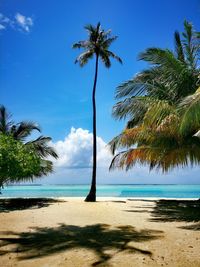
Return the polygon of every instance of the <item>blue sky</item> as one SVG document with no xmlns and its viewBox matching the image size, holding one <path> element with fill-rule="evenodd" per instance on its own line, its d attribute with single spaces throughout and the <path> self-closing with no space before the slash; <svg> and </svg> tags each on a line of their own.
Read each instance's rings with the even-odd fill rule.
<svg viewBox="0 0 200 267">
<path fill-rule="evenodd" d="M 121 131 L 125 123 L 116 121 L 111 117 L 111 112 L 114 101 L 114 92 L 117 85 L 131 77 L 145 67 L 144 63 L 136 61 L 137 55 L 146 48 L 153 46 L 173 48 L 173 34 L 175 30 L 183 31 L 183 23 L 184 19 L 191 21 L 196 29 L 200 30 L 200 1 L 196 0 L 189 1 L 183 0 L 172 1 L 140 0 L 131 1 L 126 0 L 94 1 L 85 0 L 81 1 L 54 1 L 2 0 L 0 4 L 1 10 L 0 25 L 0 55 L 1 59 L 0 68 L 0 102 L 6 106 L 13 114 L 16 121 L 27 120 L 37 121 L 42 127 L 42 134 L 52 136 L 54 144 L 62 142 L 61 146 L 63 150 L 70 145 L 70 140 L 77 140 L 75 144 L 80 146 L 78 137 L 83 135 L 89 141 L 92 127 L 91 93 L 94 70 L 94 61 L 89 62 L 83 69 L 73 63 L 78 51 L 71 49 L 72 44 L 77 41 L 86 38 L 86 34 L 83 28 L 86 23 L 96 24 L 99 20 L 105 29 L 112 29 L 113 34 L 118 35 L 118 40 L 112 45 L 112 50 L 123 59 L 123 66 L 115 62 L 109 70 L 100 65 L 97 89 L 97 130 L 102 142 L 106 143 Z M 72 160 L 63 159 L 64 164 L 57 167 L 54 175 L 44 181 L 58 181 L 72 182 L 72 175 L 77 182 L 89 181 L 90 169 L 80 176 L 80 169 L 76 160 L 80 155 L 91 155 L 91 143 L 76 154 Z M 142 168 L 143 172 L 139 175 L 141 169 L 137 166 L 137 173 L 134 169 L 127 174 L 120 173 L 108 174 L 105 167 L 100 173 L 100 182 L 108 178 L 108 183 L 116 182 L 118 176 L 123 177 L 119 182 L 139 182 L 141 177 L 142 181 L 153 182 L 163 180 L 167 183 L 169 177 L 154 173 L 149 176 L 147 168 Z M 181 180 L 184 174 L 184 181 L 191 182 L 190 177 L 186 175 L 187 171 L 169 174 L 172 181 Z M 194 171 L 192 182 L 198 182 L 198 167 Z M 73 168 L 73 175 L 68 162 L 76 162 Z M 73 145 L 65 153 L 74 154 Z M 70 133 L 72 126 L 76 129 L 81 128 L 83 132 L 74 130 Z"/>
</svg>

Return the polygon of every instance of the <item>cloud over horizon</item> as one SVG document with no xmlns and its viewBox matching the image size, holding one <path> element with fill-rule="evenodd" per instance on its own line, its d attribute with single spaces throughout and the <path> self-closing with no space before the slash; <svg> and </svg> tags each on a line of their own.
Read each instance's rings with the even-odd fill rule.
<svg viewBox="0 0 200 267">
<path fill-rule="evenodd" d="M 70 131 L 63 140 L 60 140 L 56 142 L 51 142 L 51 146 L 55 148 L 59 156 L 58 160 L 52 159 L 54 166 L 54 173 L 40 180 L 42 183 L 57 184 L 87 184 L 91 182 L 92 166 L 92 157 L 93 135 L 92 133 L 85 129 L 72 127 Z M 119 170 L 109 171 L 109 166 L 112 159 L 112 156 L 106 143 L 101 137 L 97 137 L 97 183 L 104 184 L 177 184 L 198 183 L 198 167 L 182 169 L 183 168 L 177 169 L 167 174 L 163 174 L 162 172 L 153 171 L 149 172 L 148 166 L 142 166 L 138 164 L 127 172 L 124 170 Z"/>
<path fill-rule="evenodd" d="M 65 139 L 51 144 L 56 150 L 59 156 L 58 160 L 54 160 L 55 167 L 66 168 L 92 168 L 92 158 L 93 138 L 93 134 L 88 131 L 81 128 L 76 129 L 72 127 L 70 132 L 65 138 Z M 102 138 L 97 136 L 97 163 L 98 167 L 108 167 L 111 161 L 112 156 L 107 145 Z"/>
</svg>

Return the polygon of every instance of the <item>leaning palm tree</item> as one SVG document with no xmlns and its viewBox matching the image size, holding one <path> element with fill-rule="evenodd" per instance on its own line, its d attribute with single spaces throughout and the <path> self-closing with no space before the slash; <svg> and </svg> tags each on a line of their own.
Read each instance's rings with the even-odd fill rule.
<svg viewBox="0 0 200 267">
<path fill-rule="evenodd" d="M 110 57 L 111 58 L 115 59 L 121 63 L 123 62 L 119 57 L 109 50 L 110 45 L 117 39 L 117 36 L 111 36 L 111 30 L 105 31 L 102 28 L 99 22 L 96 27 L 91 24 L 84 26 L 88 33 L 88 39 L 74 44 L 73 48 L 83 49 L 83 53 L 80 54 L 74 62 L 77 63 L 82 67 L 87 64 L 88 60 L 95 57 L 95 73 L 93 87 L 92 95 L 93 111 L 93 165 L 92 180 L 91 187 L 90 191 L 85 200 L 86 201 L 92 201 L 90 202 L 96 201 L 96 156 L 97 152 L 96 131 L 96 105 L 95 98 L 98 70 L 99 58 L 108 69 L 111 65 Z"/>
<path fill-rule="evenodd" d="M 40 136 L 34 140 L 28 141 L 26 141 L 26 138 L 31 135 L 32 131 L 36 130 L 40 132 L 41 131 L 39 126 L 35 123 L 30 121 L 23 121 L 19 123 L 15 124 L 13 120 L 12 121 L 12 116 L 7 110 L 5 106 L 1 105 L 0 106 L 0 133 L 4 135 L 12 136 L 13 138 L 14 139 L 24 143 L 25 146 L 30 147 L 34 150 L 37 155 L 41 160 L 41 170 L 38 176 L 46 175 L 51 172 L 53 171 L 52 165 L 52 161 L 45 159 L 49 156 L 56 158 L 58 158 L 58 156 L 56 152 L 53 147 L 49 146 L 48 144 L 51 139 L 50 137 Z"/>
<path fill-rule="evenodd" d="M 199 132 L 200 126 L 199 111 L 200 105 L 198 88 L 200 84 L 199 76 L 200 34 L 193 29 L 192 24 L 184 21 L 184 31 L 181 38 L 180 32 L 175 32 L 175 52 L 168 49 L 150 48 L 139 55 L 139 59 L 145 61 L 150 64 L 149 68 L 139 73 L 132 79 L 124 83 L 117 88 L 116 98 L 121 100 L 113 107 L 113 114 L 117 119 L 128 118 L 128 122 L 124 131 L 110 142 L 112 152 L 119 151 L 113 159 L 111 164 L 111 168 L 119 167 L 129 169 L 137 162 L 149 165 L 150 169 L 155 168 L 161 169 L 165 172 L 175 167 L 181 166 L 183 167 L 189 164 L 200 164 L 200 145 Z M 124 152 L 118 150 L 124 148 Z"/>
</svg>

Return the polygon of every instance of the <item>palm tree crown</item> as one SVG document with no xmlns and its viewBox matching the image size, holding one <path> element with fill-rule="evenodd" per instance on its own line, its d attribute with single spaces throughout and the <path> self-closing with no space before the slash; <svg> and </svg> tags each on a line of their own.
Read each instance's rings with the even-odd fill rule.
<svg viewBox="0 0 200 267">
<path fill-rule="evenodd" d="M 115 59 L 121 63 L 123 63 L 122 62 L 121 58 L 116 55 L 111 51 L 109 49 L 110 45 L 117 39 L 117 36 L 111 36 L 111 30 L 106 31 L 102 30 L 99 22 L 96 27 L 90 24 L 85 26 L 86 31 L 88 32 L 88 39 L 83 41 L 79 41 L 78 43 L 73 44 L 72 48 L 81 48 L 85 51 L 82 53 L 76 58 L 75 63 L 80 63 L 78 64 L 82 67 L 86 64 L 87 64 L 89 59 L 92 59 L 94 55 L 95 55 L 99 56 L 105 66 L 108 68 L 112 65 L 111 64 L 110 58 L 111 58 Z"/>
<path fill-rule="evenodd" d="M 113 114 L 116 119 L 128 118 L 128 122 L 124 131 L 110 142 L 110 146 L 113 153 L 115 153 L 116 149 L 125 148 L 125 151 L 119 153 L 112 159 L 111 168 L 119 167 L 128 169 L 138 162 L 149 165 L 150 169 L 155 168 L 161 169 L 165 172 L 177 166 L 185 166 L 189 164 L 200 164 L 200 141 L 197 134 L 200 128 L 200 118 L 199 113 L 200 107 L 199 88 L 200 84 L 199 75 L 200 37 L 199 33 L 194 30 L 192 24 L 184 21 L 184 31 L 182 36 L 176 31 L 174 36 L 175 42 L 175 50 L 155 48 L 148 48 L 145 52 L 139 54 L 139 60 L 143 60 L 150 64 L 149 68 L 139 73 L 132 79 L 120 85 L 117 89 L 116 94 L 116 98 L 121 100 L 113 107 Z"/>
</svg>

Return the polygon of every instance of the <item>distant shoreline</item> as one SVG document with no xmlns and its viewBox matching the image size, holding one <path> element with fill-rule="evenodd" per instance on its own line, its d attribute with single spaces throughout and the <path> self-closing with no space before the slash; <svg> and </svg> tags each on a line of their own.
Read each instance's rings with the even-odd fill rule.
<svg viewBox="0 0 200 267">
<path fill-rule="evenodd" d="M 200 185 L 200 183 L 196 184 L 153 184 L 155 183 L 151 184 L 128 184 L 124 183 L 126 184 L 97 184 L 97 186 L 173 186 L 188 185 L 192 185 L 190 186 L 196 185 Z M 7 185 L 4 187 L 19 186 L 90 186 L 90 184 L 9 184 L 11 185 Z"/>
<path fill-rule="evenodd" d="M 143 185 L 135 184 L 128 185 L 128 184 L 121 185 L 97 185 L 97 197 L 109 197 L 128 198 L 147 199 L 151 198 L 170 199 L 198 199 L 200 196 L 200 185 L 184 185 L 160 184 L 147 184 Z M 34 198 L 46 198 L 51 197 L 55 198 L 62 197 L 86 197 L 90 187 L 89 185 L 34 185 L 13 185 L 5 187 L 1 191 L 0 198 L 9 197 L 19 198 L 23 197 Z"/>
</svg>

